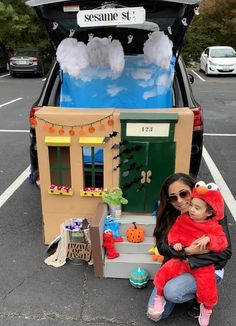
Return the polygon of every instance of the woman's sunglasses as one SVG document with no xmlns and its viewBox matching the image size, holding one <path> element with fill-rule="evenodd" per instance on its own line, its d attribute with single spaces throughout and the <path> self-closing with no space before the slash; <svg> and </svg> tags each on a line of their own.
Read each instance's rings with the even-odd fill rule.
<svg viewBox="0 0 236 326">
<path fill-rule="evenodd" d="M 179 194 L 171 195 L 169 196 L 168 199 L 170 203 L 175 203 L 177 202 L 179 197 L 183 199 L 185 199 L 191 196 L 191 194 L 189 190 L 183 190 L 178 193 Z"/>
</svg>

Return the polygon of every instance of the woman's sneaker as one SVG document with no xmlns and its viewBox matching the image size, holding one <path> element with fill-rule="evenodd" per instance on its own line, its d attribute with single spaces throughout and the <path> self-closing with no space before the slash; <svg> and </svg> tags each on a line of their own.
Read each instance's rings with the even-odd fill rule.
<svg viewBox="0 0 236 326">
<path fill-rule="evenodd" d="M 157 318 L 160 317 L 164 310 L 164 309 L 166 302 L 164 296 L 156 295 L 154 299 L 154 305 L 150 307 L 149 306 L 148 313 L 149 313 L 151 317 Z"/>
<path fill-rule="evenodd" d="M 187 312 L 188 316 L 192 317 L 193 318 L 198 318 L 200 314 L 200 304 L 195 300 L 197 299 L 194 299 L 191 305 L 191 306 Z"/>
<path fill-rule="evenodd" d="M 210 317 L 212 313 L 212 310 L 208 309 L 205 308 L 203 304 L 201 304 L 200 307 L 200 314 L 198 319 L 200 326 L 208 326 L 209 324 Z"/>
</svg>

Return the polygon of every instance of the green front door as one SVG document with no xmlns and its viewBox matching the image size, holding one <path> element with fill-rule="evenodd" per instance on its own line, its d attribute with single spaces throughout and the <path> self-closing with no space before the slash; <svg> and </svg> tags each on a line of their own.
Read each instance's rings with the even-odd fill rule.
<svg viewBox="0 0 236 326">
<path fill-rule="evenodd" d="M 128 141 L 125 145 L 125 149 L 121 150 L 121 172 L 120 185 L 124 193 L 124 197 L 128 199 L 128 204 L 123 207 L 123 211 L 144 212 L 151 212 L 155 209 L 156 203 L 159 198 L 160 187 L 166 177 L 174 172 L 175 164 L 175 143 L 172 141 L 168 142 Z"/>
</svg>

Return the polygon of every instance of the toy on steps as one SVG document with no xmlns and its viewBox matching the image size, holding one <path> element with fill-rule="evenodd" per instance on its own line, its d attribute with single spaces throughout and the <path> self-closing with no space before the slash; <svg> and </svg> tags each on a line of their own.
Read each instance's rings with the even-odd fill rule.
<svg viewBox="0 0 236 326">
<path fill-rule="evenodd" d="M 144 228 L 142 227 L 137 227 L 136 222 L 132 222 L 133 226 L 129 227 L 126 232 L 126 236 L 128 241 L 131 242 L 136 243 L 143 242 L 145 237 Z"/>
<path fill-rule="evenodd" d="M 108 259 L 113 259 L 118 257 L 121 255 L 116 251 L 115 246 L 115 242 L 113 236 L 113 234 L 111 230 L 105 230 L 103 234 L 103 246 L 106 250 L 106 254 Z"/>
<path fill-rule="evenodd" d="M 163 262 L 164 256 L 160 255 L 159 250 L 158 252 L 157 246 L 153 246 L 152 248 L 147 251 L 152 254 L 152 260 L 154 261 Z"/>
<path fill-rule="evenodd" d="M 105 217 L 104 222 L 104 227 L 103 231 L 110 230 L 112 231 L 114 240 L 116 242 L 123 242 L 123 238 L 122 238 L 120 233 L 119 231 L 121 224 L 122 223 L 118 221 L 113 219 L 111 215 L 109 215 Z"/>
<path fill-rule="evenodd" d="M 148 274 L 146 270 L 143 268 L 139 267 L 137 268 L 133 268 L 131 271 L 129 279 L 131 285 L 136 288 L 142 288 L 146 286 L 149 280 Z"/>
</svg>

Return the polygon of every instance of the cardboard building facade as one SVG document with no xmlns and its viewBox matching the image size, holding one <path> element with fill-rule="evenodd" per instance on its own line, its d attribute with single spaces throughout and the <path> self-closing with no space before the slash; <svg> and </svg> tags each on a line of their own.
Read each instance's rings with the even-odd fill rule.
<svg viewBox="0 0 236 326">
<path fill-rule="evenodd" d="M 123 110 L 115 109 L 64 109 L 57 107 L 45 107 L 37 111 L 35 118 L 37 119 L 36 130 L 40 177 L 44 240 L 47 245 L 60 233 L 60 224 L 70 218 L 80 217 L 87 218 L 91 222 L 96 217 L 98 204 L 102 202 L 101 195 L 104 190 L 119 186 L 128 200 L 128 204 L 123 207 L 123 212 L 151 213 L 155 207 L 156 202 L 159 198 L 160 187 L 164 179 L 172 173 L 177 172 L 189 172 L 193 122 L 193 114 L 189 108 Z"/>
</svg>

